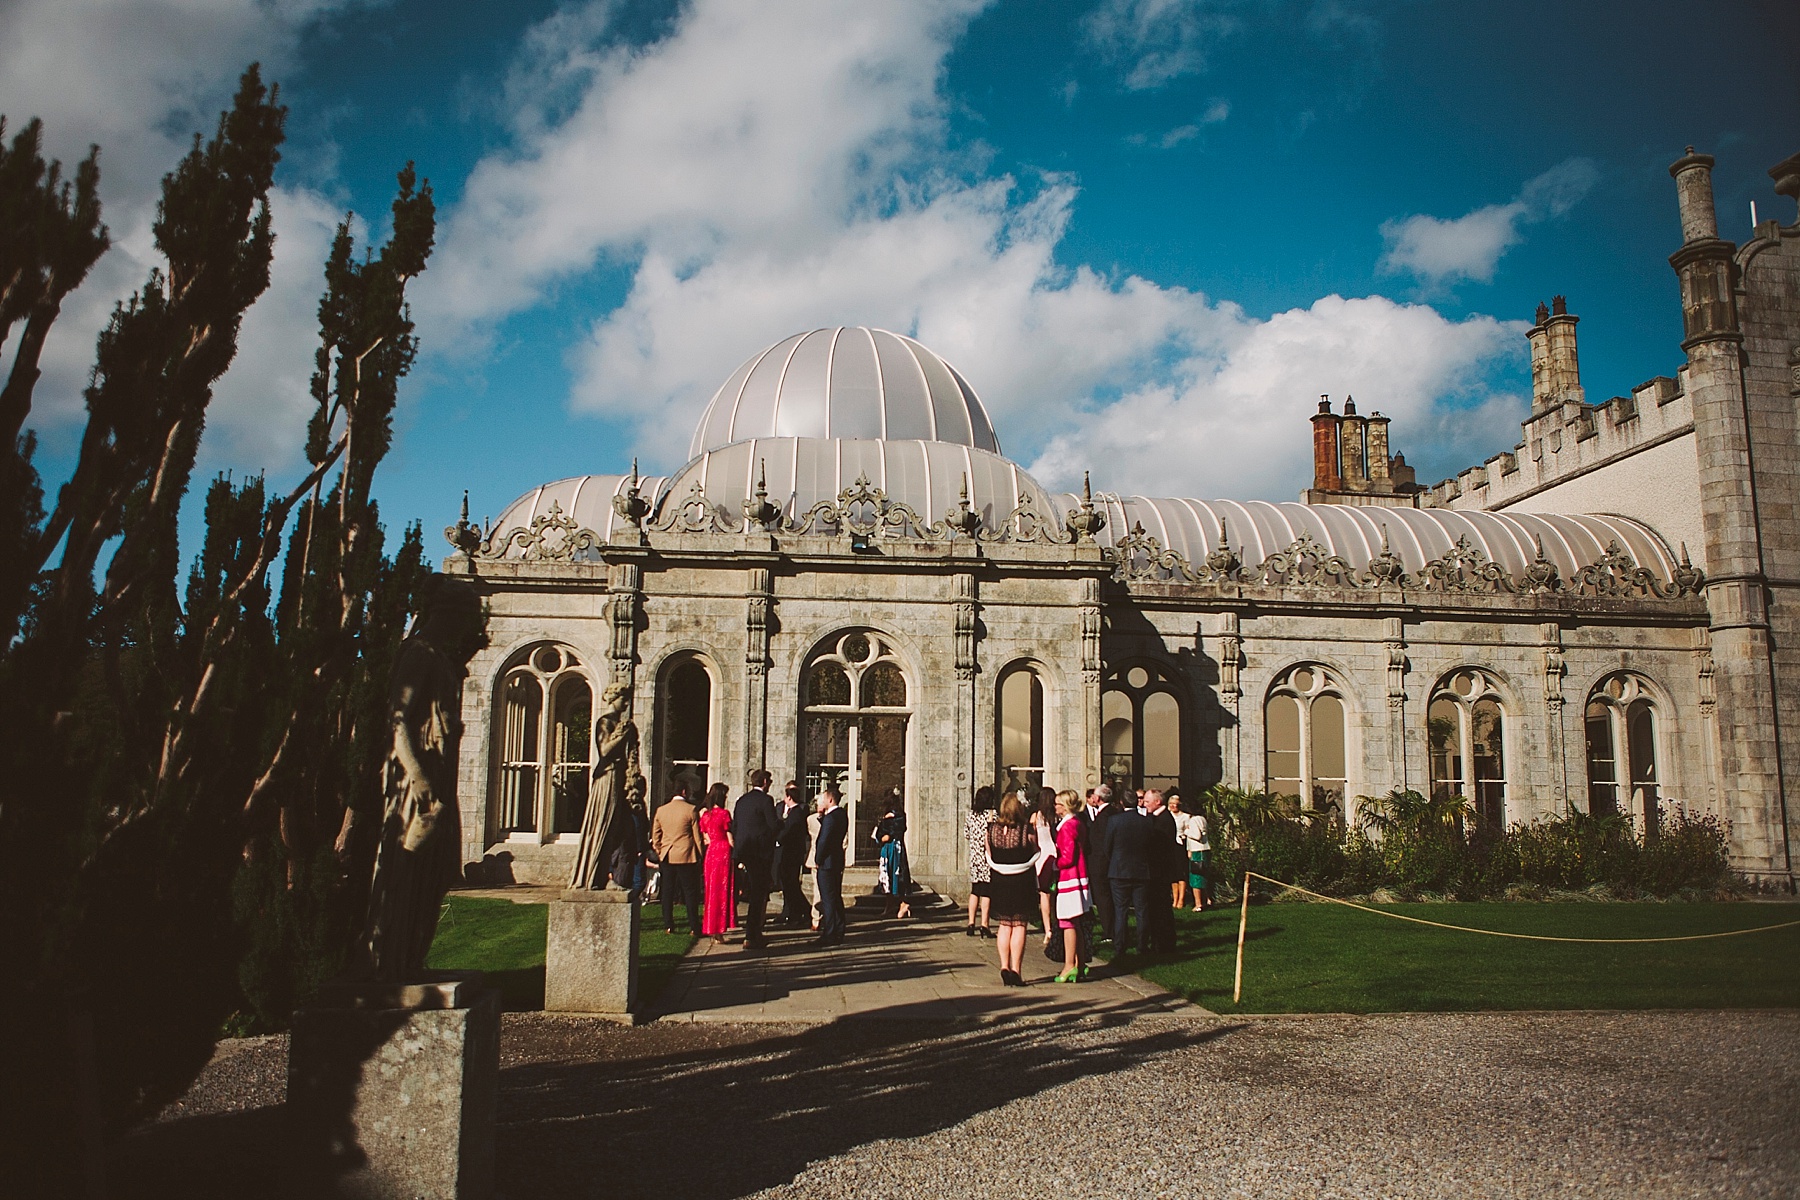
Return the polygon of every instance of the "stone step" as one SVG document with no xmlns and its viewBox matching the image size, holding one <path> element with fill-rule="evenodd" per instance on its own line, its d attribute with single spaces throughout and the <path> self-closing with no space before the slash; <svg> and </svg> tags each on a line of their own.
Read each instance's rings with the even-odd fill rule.
<svg viewBox="0 0 1800 1200">
<path fill-rule="evenodd" d="M 885 908 L 891 898 L 876 890 L 879 877 L 878 867 L 858 865 L 845 869 L 843 891 L 847 906 L 854 909 Z M 906 900 L 914 910 L 954 907 L 953 902 L 915 879 Z"/>
</svg>

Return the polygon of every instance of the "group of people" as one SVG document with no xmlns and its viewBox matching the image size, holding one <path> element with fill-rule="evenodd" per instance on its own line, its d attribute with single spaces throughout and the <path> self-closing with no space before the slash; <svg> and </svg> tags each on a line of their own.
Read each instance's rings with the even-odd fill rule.
<svg viewBox="0 0 1800 1200">
<path fill-rule="evenodd" d="M 976 791 L 966 823 L 970 876 L 967 935 L 997 938 L 1001 981 L 1007 986 L 1023 986 L 1023 959 L 1029 922 L 1041 919 L 1045 951 L 1051 953 L 1060 937 L 1064 970 L 1055 977 L 1059 984 L 1086 980 L 1098 936 L 1111 939 L 1116 957 L 1133 945 L 1138 954 L 1175 949 L 1173 909 L 1191 899 L 1195 911 L 1205 911 L 1212 899 L 1209 832 L 1204 814 L 1185 812 L 1179 793 L 1147 788 L 1123 803 L 1103 784 L 1085 795 L 1043 787 L 1032 797 L 1014 788 L 997 798 L 993 787 Z"/>
<path fill-rule="evenodd" d="M 676 904 L 685 906 L 690 934 L 721 939 L 737 926 L 738 899 L 745 903 L 744 942 L 752 950 L 765 947 L 768 901 L 772 891 L 782 894 L 780 927 L 813 929 L 821 946 L 836 945 L 844 939 L 846 923 L 842 890 L 849 835 L 848 816 L 836 787 L 823 787 L 813 805 L 807 805 L 798 782 L 789 780 L 779 803 L 769 794 L 772 773 L 759 769 L 750 774 L 750 789 L 731 804 L 725 783 L 714 783 L 696 806 L 684 784 L 658 808 L 650 826 L 645 863 L 659 872 L 658 885 L 666 932 L 674 933 Z M 911 916 L 906 898 L 912 886 L 905 848 L 906 820 L 898 795 L 891 797 L 872 835 L 879 851 L 882 888 L 889 896 L 889 916 Z M 811 873 L 815 896 L 808 900 L 801 879 Z"/>
</svg>

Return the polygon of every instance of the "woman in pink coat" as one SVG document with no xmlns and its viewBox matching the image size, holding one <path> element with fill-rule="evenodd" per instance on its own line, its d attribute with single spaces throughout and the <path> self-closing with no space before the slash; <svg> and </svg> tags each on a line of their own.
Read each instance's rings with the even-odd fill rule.
<svg viewBox="0 0 1800 1200">
<path fill-rule="evenodd" d="M 1057 888 L 1054 900 L 1056 924 L 1063 932 L 1065 971 L 1056 977 L 1058 984 L 1085 981 L 1092 956 L 1090 929 L 1093 908 L 1087 860 L 1087 831 L 1081 796 L 1073 790 L 1064 790 L 1055 796 L 1061 815 L 1056 831 Z"/>
</svg>

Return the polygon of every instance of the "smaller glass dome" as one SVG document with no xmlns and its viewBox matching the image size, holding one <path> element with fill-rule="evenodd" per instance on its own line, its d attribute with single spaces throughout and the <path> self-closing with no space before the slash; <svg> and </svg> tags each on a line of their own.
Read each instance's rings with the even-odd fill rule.
<svg viewBox="0 0 1800 1200">
<path fill-rule="evenodd" d="M 755 438 L 918 440 L 952 443 L 1000 455 L 1000 445 L 985 407 L 969 384 L 944 360 L 911 338 L 875 328 L 837 327 L 796 334 L 746 360 L 716 393 L 695 430 L 689 457 Z"/>
</svg>

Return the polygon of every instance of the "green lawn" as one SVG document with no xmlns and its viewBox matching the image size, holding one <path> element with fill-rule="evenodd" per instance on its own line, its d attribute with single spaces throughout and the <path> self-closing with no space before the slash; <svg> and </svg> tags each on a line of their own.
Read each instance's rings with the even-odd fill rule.
<svg viewBox="0 0 1800 1200">
<path fill-rule="evenodd" d="M 1216 1012 L 1363 1012 L 1534 1009 L 1752 1008 L 1800 1006 L 1800 927 L 1697 942 L 1613 946 L 1525 941 L 1429 928 L 1325 903 L 1251 904 L 1241 1006 L 1231 1002 L 1239 909 L 1178 914 L 1178 953 L 1144 960 L 1140 974 Z M 1452 924 L 1518 933 L 1595 938 L 1668 937 L 1750 928 L 1800 919 L 1800 904 L 1568 903 L 1430 903 L 1375 906 Z"/>
<path fill-rule="evenodd" d="M 514 1011 L 540 1010 L 543 1006 L 544 972 L 548 910 L 546 904 L 519 904 L 503 899 L 450 896 L 426 965 L 435 969 L 482 970 L 499 987 L 505 1008 Z M 647 907 L 640 918 L 639 1007 L 654 1000 L 693 941 L 686 934 L 668 935 L 662 931 L 659 908 L 654 917 Z"/>
</svg>

